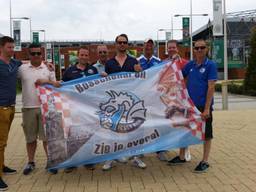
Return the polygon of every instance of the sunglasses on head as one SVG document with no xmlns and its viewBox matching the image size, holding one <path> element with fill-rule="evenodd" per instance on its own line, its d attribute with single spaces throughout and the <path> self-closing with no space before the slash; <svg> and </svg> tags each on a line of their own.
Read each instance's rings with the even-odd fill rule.
<svg viewBox="0 0 256 192">
<path fill-rule="evenodd" d="M 207 47 L 205 46 L 198 46 L 193 48 L 196 50 L 200 50 L 198 49 L 203 50 Z"/>
<path fill-rule="evenodd" d="M 30 55 L 33 56 L 41 56 L 41 52 L 30 52 Z"/>
<path fill-rule="evenodd" d="M 106 54 L 108 52 L 106 51 L 99 51 L 99 54 Z"/>
<path fill-rule="evenodd" d="M 117 41 L 117 43 L 121 45 L 122 44 L 126 45 L 128 42 L 126 41 Z"/>
</svg>

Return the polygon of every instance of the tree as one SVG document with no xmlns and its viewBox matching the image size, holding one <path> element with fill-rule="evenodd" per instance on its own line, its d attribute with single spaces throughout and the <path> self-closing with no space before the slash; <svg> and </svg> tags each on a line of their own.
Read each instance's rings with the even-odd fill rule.
<svg viewBox="0 0 256 192">
<path fill-rule="evenodd" d="M 252 28 L 250 44 L 251 49 L 250 54 L 249 61 L 246 73 L 246 76 L 244 82 L 244 89 L 246 93 L 251 95 L 256 96 L 256 27 L 254 27 Z"/>
</svg>

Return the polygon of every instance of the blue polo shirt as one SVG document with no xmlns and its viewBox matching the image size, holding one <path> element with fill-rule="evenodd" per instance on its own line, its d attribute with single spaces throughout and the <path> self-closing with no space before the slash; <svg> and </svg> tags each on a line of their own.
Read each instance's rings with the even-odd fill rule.
<svg viewBox="0 0 256 192">
<path fill-rule="evenodd" d="M 93 75 L 98 73 L 97 69 L 93 66 L 91 65 L 87 66 L 84 70 L 82 70 L 78 68 L 77 69 L 77 65 L 74 65 L 70 67 L 65 71 L 63 76 L 62 79 L 64 82 L 67 81 L 73 80 L 76 79 L 87 76 Z"/>
<path fill-rule="evenodd" d="M 0 60 L 0 106 L 7 106 L 14 105 L 16 101 L 16 87 L 17 77 L 18 67 L 22 64 L 20 61 L 13 59 L 11 59 L 9 64 L 6 64 L 4 61 Z"/>
<path fill-rule="evenodd" d="M 162 61 L 157 57 L 153 56 L 149 59 L 148 59 L 143 55 L 142 55 L 138 58 L 136 59 L 138 60 L 140 64 L 143 69 L 144 70 L 145 70 L 160 63 Z"/>
<path fill-rule="evenodd" d="M 138 64 L 138 62 L 135 58 L 128 55 L 127 56 L 127 57 L 122 67 L 120 65 L 116 59 L 115 58 L 115 57 L 107 61 L 105 67 L 105 72 L 108 74 L 120 72 L 135 72 L 134 67 L 134 65 Z"/>
<path fill-rule="evenodd" d="M 190 97 L 194 103 L 196 107 L 204 107 L 206 102 L 208 87 L 208 81 L 211 80 L 217 81 L 217 70 L 216 63 L 212 61 L 207 58 L 206 57 L 204 61 L 201 65 L 197 66 L 196 62 L 194 60 L 189 62 L 190 63 L 186 64 L 182 71 L 184 78 L 187 78 L 187 89 Z M 212 109 L 213 102 L 212 100 L 211 107 Z"/>
</svg>

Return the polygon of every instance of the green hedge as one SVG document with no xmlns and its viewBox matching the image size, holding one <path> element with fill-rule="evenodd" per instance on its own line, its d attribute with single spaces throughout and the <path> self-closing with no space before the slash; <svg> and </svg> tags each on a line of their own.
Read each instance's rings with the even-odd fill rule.
<svg viewBox="0 0 256 192">
<path fill-rule="evenodd" d="M 240 83 L 234 82 L 230 82 L 228 85 L 228 92 L 230 93 L 243 95 L 256 96 L 256 90 L 247 90 L 247 92 L 244 88 L 244 85 Z M 222 91 L 222 87 L 221 83 L 216 83 L 215 90 L 215 91 L 220 92 Z"/>
</svg>

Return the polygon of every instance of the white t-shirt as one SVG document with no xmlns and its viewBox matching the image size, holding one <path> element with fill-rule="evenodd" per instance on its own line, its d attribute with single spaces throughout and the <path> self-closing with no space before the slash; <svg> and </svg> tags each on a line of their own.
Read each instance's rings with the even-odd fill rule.
<svg viewBox="0 0 256 192">
<path fill-rule="evenodd" d="M 22 86 L 22 99 L 23 107 L 26 108 L 36 108 L 40 107 L 40 104 L 36 89 L 35 83 L 37 79 L 47 79 L 52 81 L 56 80 L 54 71 L 51 72 L 43 62 L 39 67 L 35 67 L 31 65 L 31 63 L 27 64 L 24 64 L 19 67 L 18 76 L 21 80 Z"/>
</svg>

